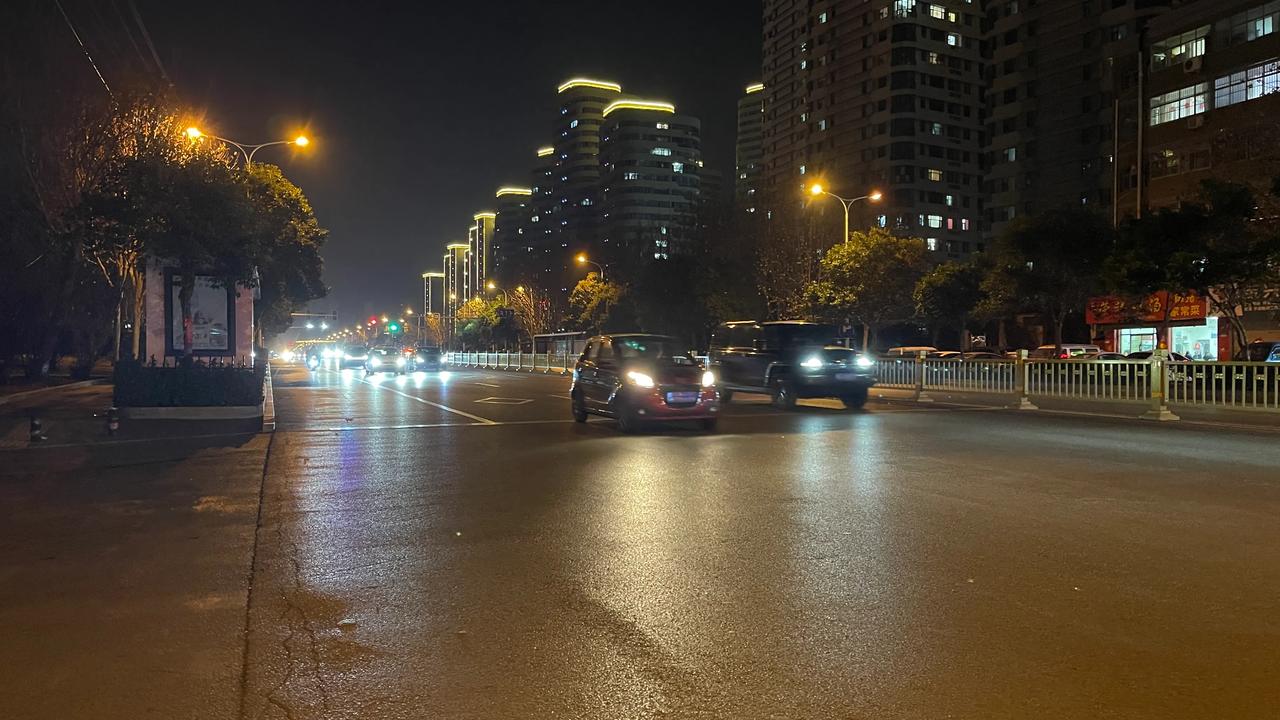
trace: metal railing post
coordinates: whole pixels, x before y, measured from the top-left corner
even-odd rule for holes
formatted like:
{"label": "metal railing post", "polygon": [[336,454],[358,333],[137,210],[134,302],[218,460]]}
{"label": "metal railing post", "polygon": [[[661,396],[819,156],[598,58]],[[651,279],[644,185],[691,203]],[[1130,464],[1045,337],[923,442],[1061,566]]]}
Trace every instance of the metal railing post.
{"label": "metal railing post", "polygon": [[1029,398],[1030,376],[1030,366],[1028,362],[1028,351],[1024,349],[1018,351],[1015,368],[1018,397],[1013,405],[1014,409],[1027,410],[1038,410],[1037,406],[1032,403]]}
{"label": "metal railing post", "polygon": [[1157,349],[1152,352],[1149,362],[1148,378],[1150,406],[1148,410],[1142,417],[1147,420],[1164,421],[1173,421],[1181,419],[1169,410],[1167,400],[1169,380],[1168,373],[1168,351],[1164,349]]}
{"label": "metal railing post", "polygon": [[922,350],[917,352],[915,366],[916,371],[915,384],[915,401],[928,403],[935,401],[925,391],[925,364],[927,353]]}
{"label": "metal railing post", "polygon": [[551,369],[551,363],[552,353],[549,349],[546,354],[546,364],[544,370],[544,374],[549,374]]}

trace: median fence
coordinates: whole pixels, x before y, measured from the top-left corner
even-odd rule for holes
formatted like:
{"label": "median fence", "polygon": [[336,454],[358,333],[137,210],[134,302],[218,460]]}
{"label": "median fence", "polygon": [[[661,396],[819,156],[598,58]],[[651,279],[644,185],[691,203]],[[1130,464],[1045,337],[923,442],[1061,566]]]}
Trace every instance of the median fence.
{"label": "median fence", "polygon": [[1171,407],[1215,408],[1280,413],[1280,366],[1274,363],[1173,361],[1158,354],[1145,360],[1031,359],[1022,351],[1016,359],[1000,360],[935,359],[924,356],[878,359],[877,364],[878,387],[914,390],[916,399],[928,402],[930,391],[1009,396],[1010,404],[1034,410],[1036,398],[1147,404],[1145,417],[1166,420],[1178,419]]}
{"label": "median fence", "polygon": [[[914,400],[931,401],[930,392],[964,393],[1005,396],[1010,406],[1036,410],[1036,398],[1145,404],[1144,417],[1162,420],[1178,419],[1171,407],[1212,408],[1280,413],[1280,364],[1253,362],[1175,362],[1159,354],[1144,360],[1029,359],[1024,350],[1016,358],[1005,360],[934,359],[924,354],[876,360],[877,387],[914,391]],[[568,375],[577,356],[563,353],[456,352],[447,354],[448,363],[455,366]]]}
{"label": "median fence", "polygon": [[548,352],[542,353],[508,352],[451,352],[446,354],[446,362],[452,366],[563,374],[569,374],[578,356],[574,354]]}

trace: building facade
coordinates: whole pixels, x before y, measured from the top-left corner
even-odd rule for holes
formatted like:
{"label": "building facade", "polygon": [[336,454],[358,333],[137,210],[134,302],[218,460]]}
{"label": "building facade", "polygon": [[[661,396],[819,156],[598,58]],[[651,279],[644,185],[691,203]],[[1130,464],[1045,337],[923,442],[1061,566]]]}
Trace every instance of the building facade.
{"label": "building facade", "polygon": [[735,153],[734,200],[736,207],[747,212],[755,212],[757,188],[763,158],[762,137],[764,106],[763,102],[765,86],[761,83],[754,83],[746,87],[745,94],[738,102]]}
{"label": "building facade", "polygon": [[507,186],[498,189],[495,194],[497,204],[496,217],[494,223],[492,249],[492,274],[503,286],[514,284],[528,275],[532,251],[526,232],[531,211],[532,188]]}
{"label": "building facade", "polygon": [[800,203],[805,187],[816,182],[842,197],[859,197],[880,189],[884,199],[877,206],[855,205],[851,226],[879,225],[895,232],[924,237],[937,258],[958,257],[984,248],[979,220],[984,211],[982,147],[984,97],[983,18],[979,3],[955,0],[944,4],[899,0],[863,4],[846,0],[764,0],[763,120],[761,190],[770,206]]}
{"label": "building facade", "polygon": [[622,99],[605,108],[600,157],[603,209],[603,231],[600,248],[604,257],[630,261],[637,258],[665,259],[686,251],[695,225],[700,193],[699,177],[702,167],[700,124],[696,118],[677,114],[673,104],[659,100]]}
{"label": "building facade", "polygon": [[473,215],[473,222],[468,231],[469,258],[470,262],[468,269],[469,279],[468,285],[472,295],[481,293],[487,282],[491,279],[492,267],[492,248],[496,217],[496,213],[492,211],[481,211]]}

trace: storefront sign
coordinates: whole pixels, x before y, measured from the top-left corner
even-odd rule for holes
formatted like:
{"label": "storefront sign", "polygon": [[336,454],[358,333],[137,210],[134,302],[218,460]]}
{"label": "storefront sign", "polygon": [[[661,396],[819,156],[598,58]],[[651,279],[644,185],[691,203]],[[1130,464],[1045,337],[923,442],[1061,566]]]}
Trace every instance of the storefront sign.
{"label": "storefront sign", "polygon": [[1208,300],[1192,292],[1178,292],[1158,291],[1135,303],[1116,296],[1090,298],[1086,308],[1086,322],[1091,325],[1114,325],[1139,323],[1158,324],[1165,322],[1183,322],[1204,320],[1208,314]]}
{"label": "storefront sign", "polygon": [[189,324],[184,323],[181,310],[180,294],[182,282],[181,276],[175,272],[166,272],[166,286],[165,311],[167,318],[166,355],[174,355],[185,347],[186,336],[190,335],[192,354],[199,356],[228,356],[236,354],[233,345],[234,329],[234,294],[229,288],[220,286],[214,277],[197,275],[190,299],[191,317]]}

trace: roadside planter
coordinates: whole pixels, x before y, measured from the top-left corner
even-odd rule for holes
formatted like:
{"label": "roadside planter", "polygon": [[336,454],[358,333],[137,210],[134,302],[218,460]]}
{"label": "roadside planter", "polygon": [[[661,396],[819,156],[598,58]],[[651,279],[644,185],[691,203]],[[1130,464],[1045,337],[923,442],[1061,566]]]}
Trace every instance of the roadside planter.
{"label": "roadside planter", "polygon": [[228,367],[148,367],[135,362],[117,364],[114,375],[114,403],[126,419],[211,420],[243,420],[269,416],[270,393],[265,364],[250,368]]}

